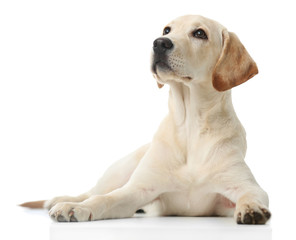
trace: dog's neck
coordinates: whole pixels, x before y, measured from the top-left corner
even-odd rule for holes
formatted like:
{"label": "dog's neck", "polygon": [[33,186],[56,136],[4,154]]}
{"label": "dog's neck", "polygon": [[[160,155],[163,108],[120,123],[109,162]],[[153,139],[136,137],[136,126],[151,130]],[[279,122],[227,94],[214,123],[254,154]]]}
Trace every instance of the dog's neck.
{"label": "dog's neck", "polygon": [[186,84],[175,82],[170,83],[170,89],[169,104],[170,114],[172,114],[175,122],[176,127],[181,127],[186,126],[190,128],[189,131],[191,131],[197,128],[200,130],[209,128],[220,127],[216,125],[220,122],[218,118],[231,117],[235,115],[232,104],[231,97],[231,91],[219,92],[213,88],[211,81],[205,81],[201,83],[194,83]]}

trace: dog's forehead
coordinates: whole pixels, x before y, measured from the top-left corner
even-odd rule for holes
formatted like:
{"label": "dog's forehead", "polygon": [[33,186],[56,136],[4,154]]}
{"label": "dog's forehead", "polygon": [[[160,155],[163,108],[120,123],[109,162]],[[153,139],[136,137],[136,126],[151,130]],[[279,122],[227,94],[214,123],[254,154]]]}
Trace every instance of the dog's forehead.
{"label": "dog's forehead", "polygon": [[212,31],[220,31],[224,28],[222,25],[215,21],[204,17],[199,15],[187,15],[176,18],[167,25],[172,27],[175,29],[186,31],[187,29],[191,29],[196,27],[204,27]]}

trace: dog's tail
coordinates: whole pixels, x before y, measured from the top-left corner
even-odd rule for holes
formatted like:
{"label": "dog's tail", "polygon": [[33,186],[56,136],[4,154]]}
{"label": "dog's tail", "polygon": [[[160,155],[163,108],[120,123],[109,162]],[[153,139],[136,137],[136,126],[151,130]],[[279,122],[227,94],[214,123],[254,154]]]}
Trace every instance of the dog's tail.
{"label": "dog's tail", "polygon": [[19,205],[19,206],[24,207],[30,208],[33,209],[40,209],[44,208],[44,203],[45,205],[46,200],[42,200],[38,201],[26,202]]}

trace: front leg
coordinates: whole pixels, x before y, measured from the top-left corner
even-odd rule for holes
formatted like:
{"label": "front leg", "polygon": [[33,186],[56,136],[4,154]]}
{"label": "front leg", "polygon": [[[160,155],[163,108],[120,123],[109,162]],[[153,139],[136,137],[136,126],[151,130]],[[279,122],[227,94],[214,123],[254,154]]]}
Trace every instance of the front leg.
{"label": "front leg", "polygon": [[236,207],[234,215],[235,220],[239,224],[264,224],[268,221],[271,216],[271,214],[268,208],[269,202],[267,193],[259,186],[252,174],[250,170],[244,161],[234,161],[232,166],[229,166],[227,170],[223,171],[223,173],[218,175],[219,182],[220,183],[216,185],[219,186],[218,192],[236,204]]}
{"label": "front leg", "polygon": [[147,152],[136,169],[128,182],[122,187],[104,195],[95,195],[80,203],[58,203],[51,209],[49,213],[52,218],[57,221],[85,221],[105,219],[116,218],[123,218],[132,217],[137,210],[156,199],[160,194],[174,190],[170,181],[169,172],[165,168],[167,159],[171,158],[172,151],[165,151],[165,147],[162,147],[160,143],[151,147]]}

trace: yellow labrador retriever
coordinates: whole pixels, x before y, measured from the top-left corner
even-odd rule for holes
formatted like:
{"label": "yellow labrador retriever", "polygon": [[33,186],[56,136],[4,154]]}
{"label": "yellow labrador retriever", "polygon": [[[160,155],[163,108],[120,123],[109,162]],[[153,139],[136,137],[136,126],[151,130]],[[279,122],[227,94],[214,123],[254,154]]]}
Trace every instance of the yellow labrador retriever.
{"label": "yellow labrador retriever", "polygon": [[159,87],[167,83],[170,87],[168,116],[162,121],[151,143],[147,144],[111,166],[93,189],[77,197],[63,196],[47,201],[28,202],[22,205],[29,207],[44,207],[50,210],[49,214],[54,220],[62,222],[99,220],[103,219],[132,217],[138,209],[143,209],[148,214],[194,216],[233,216],[238,224],[263,224],[269,219],[271,215],[268,209],[268,197],[266,193],[258,184],[244,161],[247,146],[244,129],[236,115],[232,103],[230,89],[245,82],[259,72],[256,65],[236,35],[215,21],[199,16],[183,16],[171,22],[164,28],[162,36],[154,41],[153,46],[151,69]]}

